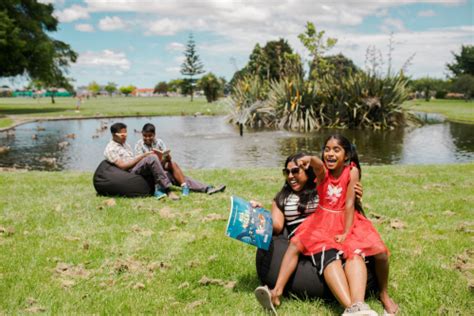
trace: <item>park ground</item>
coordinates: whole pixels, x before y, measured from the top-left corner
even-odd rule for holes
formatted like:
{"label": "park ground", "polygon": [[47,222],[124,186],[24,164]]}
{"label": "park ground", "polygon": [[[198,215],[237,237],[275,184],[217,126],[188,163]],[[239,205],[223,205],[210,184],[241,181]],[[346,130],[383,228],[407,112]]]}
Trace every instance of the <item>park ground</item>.
{"label": "park ground", "polygon": [[[204,97],[194,99],[191,103],[189,98],[179,97],[154,97],[150,98],[142,97],[98,97],[84,100],[79,112],[75,112],[76,102],[75,98],[56,98],[56,103],[52,104],[50,98],[33,99],[29,98],[0,98],[0,130],[5,129],[20,123],[34,120],[47,119],[106,117],[151,116],[180,115],[194,115],[198,114],[209,115],[220,115],[229,113],[229,109],[224,100],[208,104]],[[446,116],[448,120],[465,123],[474,124],[474,102],[466,102],[462,100],[433,100],[429,102],[422,100],[412,100],[404,103],[403,108],[415,111],[438,113]]]}
{"label": "park ground", "polygon": [[[222,182],[227,184],[227,192],[210,196],[196,193],[176,202],[151,198],[110,198],[96,196],[92,183],[92,174],[84,172],[0,172],[0,316],[39,312],[50,314],[191,314],[264,315],[252,293],[258,283],[255,267],[255,248],[224,236],[231,195],[260,200],[269,209],[271,200],[284,181],[277,167],[272,169],[200,170],[189,171],[191,175],[208,183]],[[363,175],[365,209],[391,250],[391,269],[390,292],[400,305],[401,315],[470,315],[474,309],[473,291],[474,261],[473,239],[474,225],[474,163],[431,166],[364,166]],[[339,314],[343,311],[336,303],[292,298],[284,300],[278,312],[283,315],[326,315]],[[381,314],[383,308],[374,297],[367,302]]]}

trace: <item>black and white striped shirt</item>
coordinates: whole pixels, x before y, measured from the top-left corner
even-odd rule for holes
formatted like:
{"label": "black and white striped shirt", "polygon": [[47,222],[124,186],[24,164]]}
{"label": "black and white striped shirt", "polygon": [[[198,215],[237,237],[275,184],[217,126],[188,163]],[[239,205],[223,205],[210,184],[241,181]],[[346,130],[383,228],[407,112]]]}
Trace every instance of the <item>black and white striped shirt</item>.
{"label": "black and white striped shirt", "polygon": [[318,204],[318,195],[316,194],[313,200],[308,203],[303,213],[298,212],[298,205],[300,199],[298,195],[291,193],[285,200],[283,214],[284,212],[285,222],[288,228],[290,235],[296,227],[300,224],[310,215],[315,212]]}

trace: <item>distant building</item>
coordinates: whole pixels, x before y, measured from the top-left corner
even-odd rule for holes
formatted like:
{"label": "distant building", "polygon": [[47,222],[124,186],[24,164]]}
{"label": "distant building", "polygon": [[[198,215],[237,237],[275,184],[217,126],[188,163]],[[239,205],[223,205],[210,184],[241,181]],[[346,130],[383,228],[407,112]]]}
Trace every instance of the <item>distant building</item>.
{"label": "distant building", "polygon": [[130,94],[137,97],[149,97],[154,96],[154,89],[152,88],[137,88]]}

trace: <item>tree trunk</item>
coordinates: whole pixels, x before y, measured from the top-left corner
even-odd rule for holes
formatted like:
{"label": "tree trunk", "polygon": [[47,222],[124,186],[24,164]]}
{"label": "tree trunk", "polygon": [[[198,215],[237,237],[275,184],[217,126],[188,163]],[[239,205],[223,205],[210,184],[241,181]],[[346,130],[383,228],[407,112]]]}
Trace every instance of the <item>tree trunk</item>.
{"label": "tree trunk", "polygon": [[52,104],[55,104],[54,94],[52,91],[51,96],[51,100]]}

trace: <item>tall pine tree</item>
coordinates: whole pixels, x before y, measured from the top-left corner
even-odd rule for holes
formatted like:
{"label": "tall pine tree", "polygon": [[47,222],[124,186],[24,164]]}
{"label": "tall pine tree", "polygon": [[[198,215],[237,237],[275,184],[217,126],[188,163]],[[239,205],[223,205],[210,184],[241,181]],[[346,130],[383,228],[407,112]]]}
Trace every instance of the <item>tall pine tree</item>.
{"label": "tall pine tree", "polygon": [[190,33],[189,37],[184,54],[185,55],[185,59],[181,67],[181,74],[190,78],[185,79],[189,85],[189,90],[191,97],[191,102],[193,101],[194,87],[196,79],[192,77],[204,73],[203,65],[198,54],[197,55],[196,46],[192,33]]}

